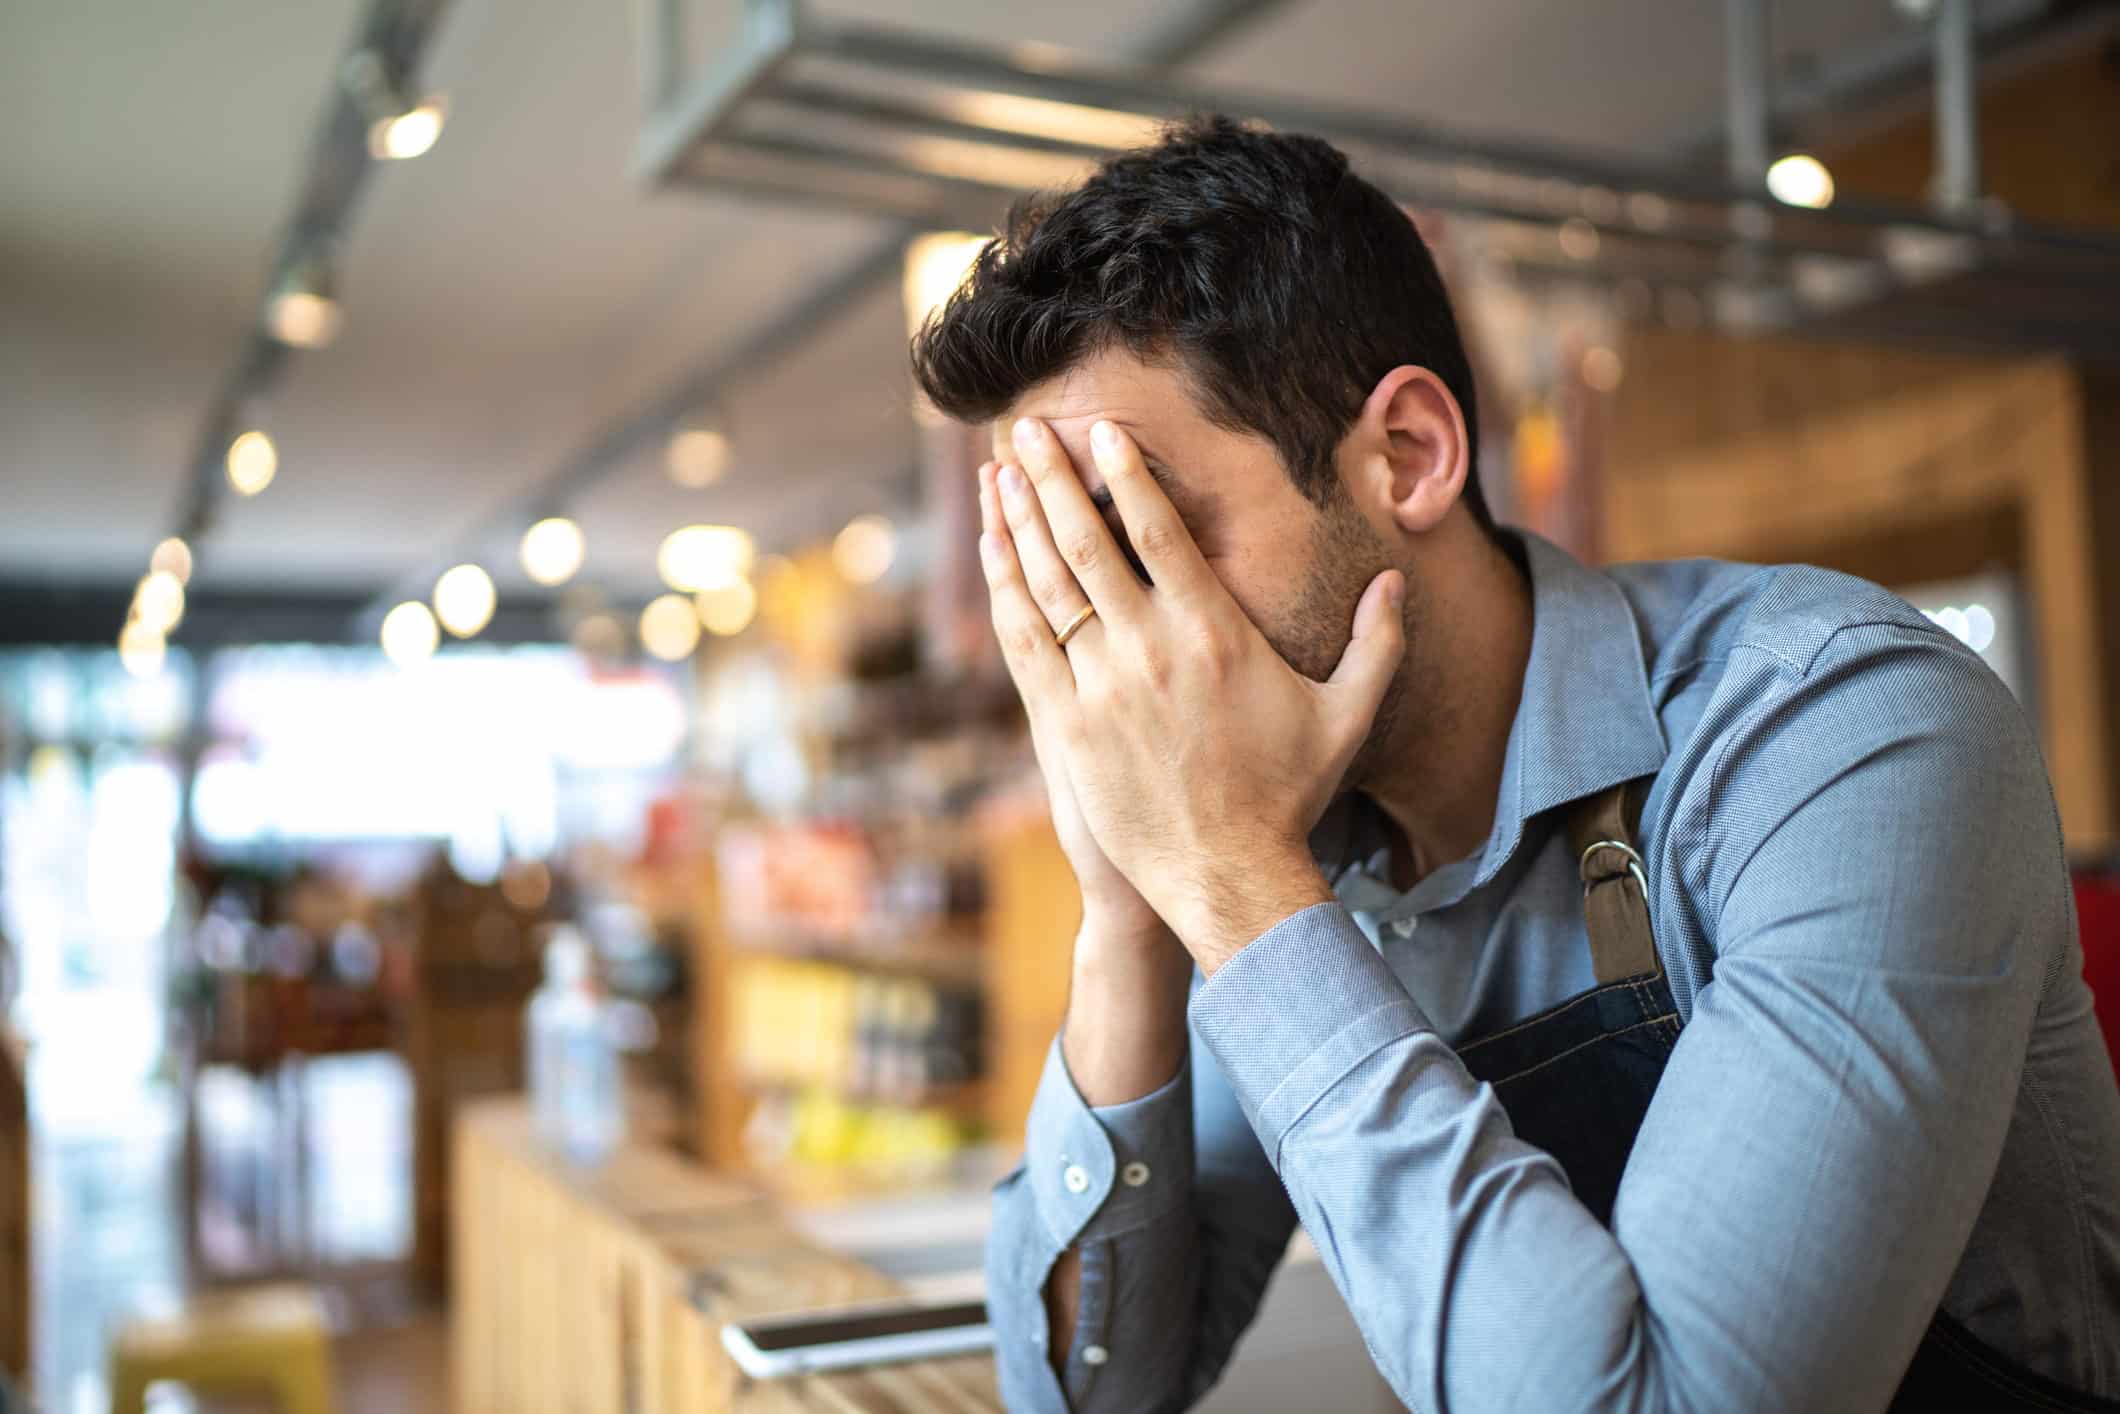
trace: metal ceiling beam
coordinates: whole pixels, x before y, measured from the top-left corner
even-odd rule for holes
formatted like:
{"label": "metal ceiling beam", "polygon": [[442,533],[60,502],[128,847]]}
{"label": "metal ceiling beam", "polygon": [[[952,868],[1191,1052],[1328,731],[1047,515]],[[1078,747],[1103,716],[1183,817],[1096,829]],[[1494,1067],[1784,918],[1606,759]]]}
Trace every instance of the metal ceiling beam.
{"label": "metal ceiling beam", "polygon": [[[1934,55],[1934,41],[1924,25],[1912,21],[1874,41],[1841,47],[1822,54],[1793,56],[1772,73],[1769,110],[1770,130],[1776,139],[1794,141],[1810,119],[1871,108],[1928,83]],[[2085,0],[1990,0],[1978,7],[1975,20],[1979,43],[1991,52],[2016,48],[2057,31],[2083,28]],[[1676,167],[1725,162],[1731,128],[1726,111],[1675,136],[1664,148]]]}
{"label": "metal ceiling beam", "polygon": [[1733,186],[1755,191],[1763,187],[1771,158],[1769,124],[1771,49],[1767,0],[1725,0],[1727,171]]}
{"label": "metal ceiling beam", "polygon": [[[771,83],[793,51],[800,17],[793,0],[746,0],[739,36],[693,82],[664,89],[660,103],[648,114],[633,167],[636,178],[650,185],[669,180],[702,134],[718,137],[726,120],[746,98]],[[656,17],[672,28],[658,33],[646,49],[658,74],[682,73],[684,45],[682,0],[665,0]]]}
{"label": "metal ceiling beam", "polygon": [[[1732,329],[1821,326],[1859,301],[1917,294],[1941,281],[1978,276],[1988,298],[2016,282],[2073,279],[2094,290],[2086,309],[2120,311],[2120,240],[2106,233],[2037,228],[1971,199],[1914,207],[1841,196],[1819,212],[1780,204],[1764,184],[1772,149],[1767,0],[1728,0],[1728,154],[1721,174],[1463,132],[1330,102],[1193,85],[1172,76],[1047,49],[1007,49],[797,13],[791,0],[773,0],[785,21],[746,73],[734,57],[707,78],[726,106],[699,108],[689,146],[669,122],[650,130],[642,167],[685,185],[713,188],[726,161],[740,163],[747,181],[840,195],[851,209],[959,211],[988,200],[997,214],[1011,192],[1065,184],[1070,157],[1095,158],[1133,143],[1156,122],[1214,110],[1339,142],[1372,180],[1401,202],[1491,221],[1544,222],[1587,277],[1624,245],[1629,262],[1604,271],[1606,279],[1637,278],[1639,249],[1661,243],[1707,248],[1718,259],[1711,309]],[[1976,186],[1972,0],[1939,0],[1953,7],[1938,25],[1937,42],[1953,56],[1939,64],[1944,185]],[[2120,313],[2089,314],[2063,347],[2101,355],[2120,339]]]}
{"label": "metal ceiling beam", "polygon": [[[1672,200],[1717,205],[1758,201],[1768,194],[1762,189],[1668,164],[1472,133],[1329,102],[1195,84],[1129,64],[1100,63],[1074,54],[1041,49],[1026,56],[956,40],[805,16],[794,29],[793,49],[761,51],[757,62],[772,72],[752,83],[718,67],[712,77],[718,92],[742,95],[743,102],[712,115],[696,132],[695,152],[711,151],[720,134],[741,128],[753,139],[758,135],[740,117],[751,107],[789,102],[780,75],[800,76],[797,92],[812,91],[821,80],[808,70],[812,62],[941,85],[961,95],[1027,97],[1153,124],[1201,112],[1227,112],[1293,131],[1313,132],[1351,147],[1471,173],[1644,193]],[[1936,213],[1843,195],[1823,211],[1782,214],[1809,221],[1872,229],[1889,225],[1976,236],[1986,233],[1980,228]],[[677,143],[669,124],[656,124],[644,135],[639,171],[664,170],[666,154]],[[1020,141],[1021,133],[960,111],[958,118],[1001,147]],[[2080,237],[2068,232],[2017,230],[2011,234],[2020,245],[2080,245]],[[667,171],[681,172],[683,154],[667,155]]]}
{"label": "metal ceiling beam", "polygon": [[1935,122],[1935,169],[1931,198],[1940,210],[1960,215],[1973,213],[1980,200],[1978,131],[1977,62],[1972,0],[1941,0],[1934,23]]}

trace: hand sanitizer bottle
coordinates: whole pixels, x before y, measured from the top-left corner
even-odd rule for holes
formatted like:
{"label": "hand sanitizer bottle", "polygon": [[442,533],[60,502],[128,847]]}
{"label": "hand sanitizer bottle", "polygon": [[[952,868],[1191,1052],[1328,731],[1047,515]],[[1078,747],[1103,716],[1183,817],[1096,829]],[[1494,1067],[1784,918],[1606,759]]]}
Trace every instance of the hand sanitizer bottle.
{"label": "hand sanitizer bottle", "polygon": [[569,925],[556,925],[544,952],[544,983],[531,999],[526,1020],[530,1098],[535,1131],[540,1139],[574,1163],[593,1166],[606,1158],[622,1136],[623,1114],[618,1058],[602,1001],[590,973],[590,948],[580,932]]}

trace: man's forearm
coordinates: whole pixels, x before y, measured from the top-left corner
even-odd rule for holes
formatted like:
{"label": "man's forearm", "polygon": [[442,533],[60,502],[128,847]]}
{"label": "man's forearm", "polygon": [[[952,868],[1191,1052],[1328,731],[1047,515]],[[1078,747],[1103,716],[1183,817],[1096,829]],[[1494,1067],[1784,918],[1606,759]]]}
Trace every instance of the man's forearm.
{"label": "man's forearm", "polygon": [[1167,930],[1150,941],[1109,937],[1088,917],[1075,942],[1069,1003],[1062,1034],[1062,1053],[1082,1099],[1092,1108],[1123,1103],[1146,1095],[1170,1081],[1187,1053],[1186,1006],[1193,962]]}
{"label": "man's forearm", "polygon": [[[1186,1005],[1193,962],[1167,931],[1149,941],[1111,937],[1087,917],[1075,941],[1069,1004],[1062,1035],[1062,1056],[1083,1100],[1092,1107],[1123,1103],[1151,1093],[1173,1079],[1187,1054]],[[1076,1324],[1080,1276],[1079,1250],[1070,1246],[1057,1260],[1044,1292],[1049,1325],[1047,1352],[1056,1372],[1064,1372]]]}

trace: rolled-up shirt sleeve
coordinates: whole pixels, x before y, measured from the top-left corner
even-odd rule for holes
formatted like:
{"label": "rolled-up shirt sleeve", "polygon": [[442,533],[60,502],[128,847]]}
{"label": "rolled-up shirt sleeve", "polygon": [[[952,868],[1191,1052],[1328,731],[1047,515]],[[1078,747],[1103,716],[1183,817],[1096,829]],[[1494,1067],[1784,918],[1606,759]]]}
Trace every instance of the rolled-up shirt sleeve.
{"label": "rolled-up shirt sleeve", "polygon": [[[1075,1088],[1056,1036],[1029,1116],[1023,1162],[996,1186],[994,1221],[987,1254],[988,1307],[996,1335],[997,1367],[1009,1409],[1031,1411],[1146,1411],[1185,1408],[1213,1385],[1250,1320],[1294,1227],[1294,1213],[1219,1073],[1196,1054],[1158,1090],[1123,1104],[1090,1108]],[[1044,1290],[1056,1259],[1071,1245],[1079,1248],[1081,1275],[1077,1317],[1061,1379],[1049,1356]]]}
{"label": "rolled-up shirt sleeve", "polygon": [[[1024,1162],[997,1186],[994,1226],[988,1249],[988,1298],[1003,1392],[1011,1410],[1149,1409],[1180,1379],[1187,1352],[1173,1335],[1183,1330],[1197,1288],[1196,1237],[1190,1215],[1193,1162],[1189,1067],[1149,1094],[1123,1104],[1091,1108],[1069,1077],[1057,1035],[1051,1045],[1028,1121]],[[1055,1260],[1070,1246],[1079,1246],[1081,1267],[1076,1323],[1061,1382],[1051,1366],[1043,1292]]]}
{"label": "rolled-up shirt sleeve", "polygon": [[1575,1200],[1556,1161],[1517,1138],[1491,1088],[1473,1079],[1339,904],[1307,908],[1244,948],[1193,996],[1191,1022],[1229,1080],[1389,1383],[1410,1406],[1432,1410],[1884,1408],[1944,1290],[2002,1149],[2037,996],[2062,967],[2068,904],[2057,822],[2034,738],[2011,697],[1971,656],[1904,629],[1858,630],[1794,672],[1763,658],[1758,674],[1731,676],[1728,714],[1672,826],[1697,847],[1667,854],[1667,867],[1693,871],[1718,960],[1671,1058],[1629,1161],[1609,1231]]}

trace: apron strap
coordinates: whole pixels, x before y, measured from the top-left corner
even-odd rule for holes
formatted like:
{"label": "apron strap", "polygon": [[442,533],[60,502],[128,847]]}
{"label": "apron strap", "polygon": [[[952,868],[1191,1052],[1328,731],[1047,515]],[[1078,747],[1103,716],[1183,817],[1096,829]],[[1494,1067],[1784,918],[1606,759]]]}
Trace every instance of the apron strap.
{"label": "apron strap", "polygon": [[1660,970],[1648,907],[1646,876],[1632,826],[1641,802],[1630,781],[1578,802],[1567,811],[1567,831],[1571,849],[1577,854],[1584,893],[1584,911],[1596,980],[1600,986]]}

